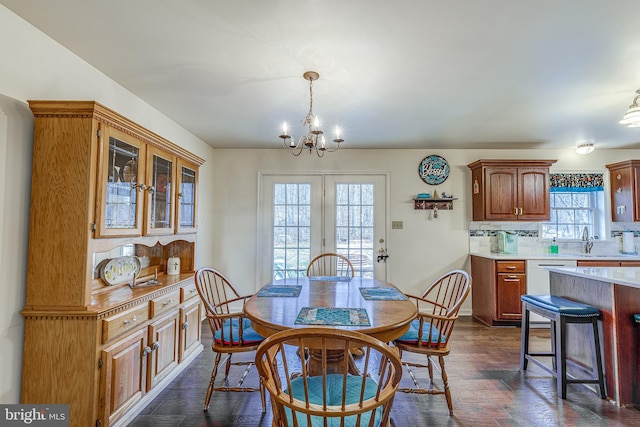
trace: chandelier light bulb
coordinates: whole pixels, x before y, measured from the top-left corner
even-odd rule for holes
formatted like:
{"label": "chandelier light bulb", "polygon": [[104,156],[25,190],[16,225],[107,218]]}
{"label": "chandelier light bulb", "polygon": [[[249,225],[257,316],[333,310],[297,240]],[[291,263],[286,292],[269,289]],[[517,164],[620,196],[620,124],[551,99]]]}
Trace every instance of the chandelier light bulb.
{"label": "chandelier light bulb", "polygon": [[286,120],[283,124],[282,128],[283,134],[284,135],[288,134],[287,133],[288,126],[287,125]]}

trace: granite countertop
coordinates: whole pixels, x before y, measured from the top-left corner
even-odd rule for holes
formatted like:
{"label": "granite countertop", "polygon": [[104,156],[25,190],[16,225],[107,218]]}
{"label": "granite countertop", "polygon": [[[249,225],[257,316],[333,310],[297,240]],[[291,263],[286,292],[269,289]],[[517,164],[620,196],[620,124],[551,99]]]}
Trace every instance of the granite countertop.
{"label": "granite countertop", "polygon": [[640,288],[640,267],[547,267],[546,269],[552,272],[560,273],[583,278],[605,282],[633,287]]}
{"label": "granite countertop", "polygon": [[469,255],[478,256],[490,259],[499,260],[555,260],[573,260],[616,261],[640,261],[640,255],[636,254],[625,254],[621,253],[607,254],[602,254],[568,253],[561,253],[557,254],[541,253],[503,254],[490,252],[470,252]]}

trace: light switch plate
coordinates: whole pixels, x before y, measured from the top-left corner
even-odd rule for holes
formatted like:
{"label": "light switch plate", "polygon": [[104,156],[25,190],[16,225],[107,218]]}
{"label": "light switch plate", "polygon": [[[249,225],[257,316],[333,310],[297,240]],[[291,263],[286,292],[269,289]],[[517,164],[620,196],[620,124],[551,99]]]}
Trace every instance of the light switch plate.
{"label": "light switch plate", "polygon": [[403,229],[403,221],[392,221],[392,229]]}

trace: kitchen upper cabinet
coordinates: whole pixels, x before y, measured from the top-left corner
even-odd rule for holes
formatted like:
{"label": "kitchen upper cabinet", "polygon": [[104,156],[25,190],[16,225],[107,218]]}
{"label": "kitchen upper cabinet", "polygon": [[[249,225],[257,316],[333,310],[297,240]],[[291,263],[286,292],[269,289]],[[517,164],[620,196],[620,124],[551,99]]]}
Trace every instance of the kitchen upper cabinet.
{"label": "kitchen upper cabinet", "polygon": [[611,205],[612,221],[617,222],[629,222],[640,221],[640,197],[639,193],[640,189],[639,185],[640,181],[640,160],[631,160],[605,165],[609,169],[611,190]]}
{"label": "kitchen upper cabinet", "polygon": [[468,165],[472,174],[472,189],[473,221],[544,221],[550,219],[550,199],[549,168],[556,160],[479,160]]}

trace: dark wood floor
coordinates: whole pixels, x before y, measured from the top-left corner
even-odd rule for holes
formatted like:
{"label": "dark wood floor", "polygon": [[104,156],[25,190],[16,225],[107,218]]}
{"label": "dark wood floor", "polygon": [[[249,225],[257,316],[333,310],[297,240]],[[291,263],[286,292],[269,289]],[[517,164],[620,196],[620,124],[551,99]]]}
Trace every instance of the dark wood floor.
{"label": "dark wood floor", "polygon": [[[490,328],[466,318],[461,318],[458,322],[452,338],[452,353],[447,357],[446,362],[454,404],[455,417],[449,417],[444,396],[417,395],[397,393],[392,412],[392,424],[398,427],[413,426],[640,426],[640,412],[633,408],[620,408],[598,396],[583,385],[569,385],[567,400],[558,399],[554,380],[532,363],[525,374],[519,372],[520,328]],[[230,393],[214,392],[208,413],[201,411],[212,365],[213,354],[207,344],[203,353],[161,394],[130,423],[131,427],[140,427],[271,426],[269,403],[265,415],[260,412],[259,393]],[[532,331],[532,348],[548,348],[549,329],[537,329]],[[255,367],[247,379],[251,384],[258,384]],[[407,374],[400,385],[412,386],[411,380]],[[428,377],[426,372],[419,372],[419,379]]]}

